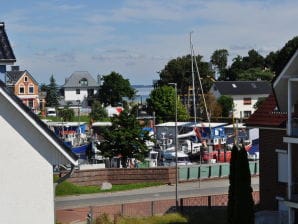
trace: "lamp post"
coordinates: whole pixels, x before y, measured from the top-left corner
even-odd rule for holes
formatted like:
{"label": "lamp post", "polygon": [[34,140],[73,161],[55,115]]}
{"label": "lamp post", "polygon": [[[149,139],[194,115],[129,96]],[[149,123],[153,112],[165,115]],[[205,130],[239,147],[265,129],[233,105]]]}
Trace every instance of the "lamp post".
{"label": "lamp post", "polygon": [[174,85],[175,89],[175,169],[176,173],[175,178],[175,191],[176,209],[176,213],[178,210],[179,205],[178,196],[178,154],[177,156],[178,150],[178,138],[177,121],[177,113],[178,115],[177,108],[177,83],[169,83],[169,85]]}

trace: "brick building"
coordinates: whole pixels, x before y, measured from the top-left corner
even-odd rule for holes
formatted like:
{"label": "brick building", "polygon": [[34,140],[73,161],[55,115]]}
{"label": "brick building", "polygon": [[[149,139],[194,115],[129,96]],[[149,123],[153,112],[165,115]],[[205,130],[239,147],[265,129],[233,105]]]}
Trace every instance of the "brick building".
{"label": "brick building", "polygon": [[298,156],[298,95],[296,91],[298,91],[298,52],[297,50],[281,73],[276,78],[272,84],[274,95],[270,95],[257,111],[248,119],[246,125],[252,127],[259,127],[260,131],[260,204],[262,210],[269,210],[278,211],[279,217],[286,217],[287,223],[298,223],[298,164],[296,160]]}

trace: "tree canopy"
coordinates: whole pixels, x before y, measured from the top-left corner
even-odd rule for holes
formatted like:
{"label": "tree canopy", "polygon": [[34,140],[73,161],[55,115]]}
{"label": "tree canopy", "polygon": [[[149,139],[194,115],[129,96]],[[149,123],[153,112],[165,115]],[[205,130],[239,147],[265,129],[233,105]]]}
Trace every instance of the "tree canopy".
{"label": "tree canopy", "polygon": [[98,101],[94,101],[91,107],[91,109],[90,118],[95,121],[102,121],[108,118],[108,116],[107,112],[100,102]]}
{"label": "tree canopy", "polygon": [[232,97],[224,95],[222,95],[218,98],[217,102],[221,105],[222,111],[222,116],[225,117],[229,117],[230,113],[230,111],[232,111],[234,106],[233,99]]}
{"label": "tree canopy", "polygon": [[100,144],[98,148],[101,152],[104,157],[111,158],[115,156],[121,156],[121,162],[123,167],[127,167],[127,162],[128,158],[136,158],[142,160],[149,150],[146,144],[146,141],[153,141],[149,135],[149,132],[142,129],[142,127],[139,122],[134,115],[129,113],[127,109],[121,112],[119,116],[114,116],[112,119],[112,127],[108,130],[104,131],[103,136],[105,140]]}
{"label": "tree canopy", "polygon": [[[191,59],[191,55],[187,55],[185,56],[179,57],[175,59],[170,60],[164,68],[160,73],[159,85],[168,85],[168,83],[177,83],[178,94],[186,94],[190,86],[192,86],[192,76]],[[202,79],[202,83],[204,92],[206,92],[210,89],[212,82],[209,77],[214,77],[214,72],[208,62],[202,62],[202,56],[199,55],[195,57],[198,64],[198,68]],[[195,82],[198,83],[198,76],[196,72],[195,75]],[[195,65],[193,70],[195,71]]]}
{"label": "tree canopy", "polygon": [[221,74],[227,66],[228,60],[228,56],[229,54],[227,50],[225,49],[217,49],[219,50],[215,50],[211,57],[211,59],[210,61],[215,68],[217,73]]}
{"label": "tree canopy", "polygon": [[[163,122],[169,121],[173,121],[175,120],[176,110],[176,101],[175,97],[176,97],[175,89],[171,86],[162,86],[154,89],[147,100],[148,108],[150,112],[151,112],[155,111],[156,116],[156,120],[158,123]],[[184,121],[188,119],[189,117],[186,109],[179,99],[179,97],[178,96],[177,103],[177,117],[179,121]]]}
{"label": "tree canopy", "polygon": [[59,101],[58,88],[56,82],[56,81],[53,76],[54,75],[51,75],[50,80],[50,84],[46,86],[44,86],[43,84],[42,89],[46,91],[46,106],[51,107],[55,107],[59,105]]}
{"label": "tree canopy", "polygon": [[105,106],[111,105],[112,106],[117,106],[121,104],[122,106],[122,98],[124,97],[133,98],[135,94],[135,90],[132,88],[130,83],[128,79],[124,79],[121,74],[114,72],[110,72],[112,73],[106,76],[103,76],[103,83],[100,87],[99,89],[98,96],[100,102],[104,103]]}

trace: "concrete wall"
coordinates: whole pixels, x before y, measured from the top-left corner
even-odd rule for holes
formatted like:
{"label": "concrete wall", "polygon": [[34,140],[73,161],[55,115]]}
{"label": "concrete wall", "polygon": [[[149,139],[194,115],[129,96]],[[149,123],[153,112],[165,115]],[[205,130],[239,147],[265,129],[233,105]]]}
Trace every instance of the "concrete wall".
{"label": "concrete wall", "polygon": [[[36,144],[33,141],[35,132],[31,133],[30,125],[27,123],[20,123],[21,118],[20,114],[16,113],[15,109],[2,98],[0,93],[0,145],[1,156],[0,163],[0,184],[1,188],[0,195],[0,223],[14,224],[17,223],[39,223],[54,224],[54,213],[52,167],[32,145]],[[27,130],[26,134],[22,135],[22,130]],[[12,127],[11,123],[15,122],[16,126]]]}

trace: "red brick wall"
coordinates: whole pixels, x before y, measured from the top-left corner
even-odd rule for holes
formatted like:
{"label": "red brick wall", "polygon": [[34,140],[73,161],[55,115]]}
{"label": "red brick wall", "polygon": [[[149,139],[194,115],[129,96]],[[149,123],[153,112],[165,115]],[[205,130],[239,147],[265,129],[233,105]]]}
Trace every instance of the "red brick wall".
{"label": "red brick wall", "polygon": [[278,130],[260,129],[259,137],[260,141],[260,154],[259,173],[260,181],[259,179],[260,193],[260,208],[268,210],[278,210],[278,203],[275,196],[286,196],[286,185],[278,182],[278,172],[277,167],[278,163],[277,153],[274,151],[277,149],[282,149],[287,150],[287,144],[283,143],[283,138],[286,134],[286,130]]}
{"label": "red brick wall", "polygon": [[[175,206],[176,202],[175,199],[171,199],[167,200],[147,201],[142,202],[130,203],[113,205],[97,206],[88,207],[82,208],[64,209],[58,210],[56,212],[57,221],[61,223],[70,223],[75,220],[78,221],[86,221],[87,213],[92,210],[93,216],[94,219],[99,216],[103,214],[107,214],[113,219],[120,215],[125,216],[138,217],[143,216],[143,217],[155,215],[161,215],[175,210]],[[180,204],[183,205],[182,211],[187,212],[186,210],[192,210],[197,207],[209,207],[209,208],[221,206],[226,206],[228,201],[228,194],[221,195],[201,196],[196,197],[184,198],[180,199]],[[254,192],[252,193],[255,204],[259,204],[259,192]]]}
{"label": "red brick wall", "polygon": [[163,167],[159,168],[150,168],[142,169],[134,168],[124,169],[114,168],[108,169],[86,170],[80,170],[82,171],[77,170],[73,173],[71,177],[67,179],[68,181],[78,185],[84,186],[91,185],[100,185],[104,182],[108,182],[112,184],[124,184],[131,183],[154,182],[158,182],[166,184],[171,183],[175,183],[175,179],[176,171],[174,167]]}

